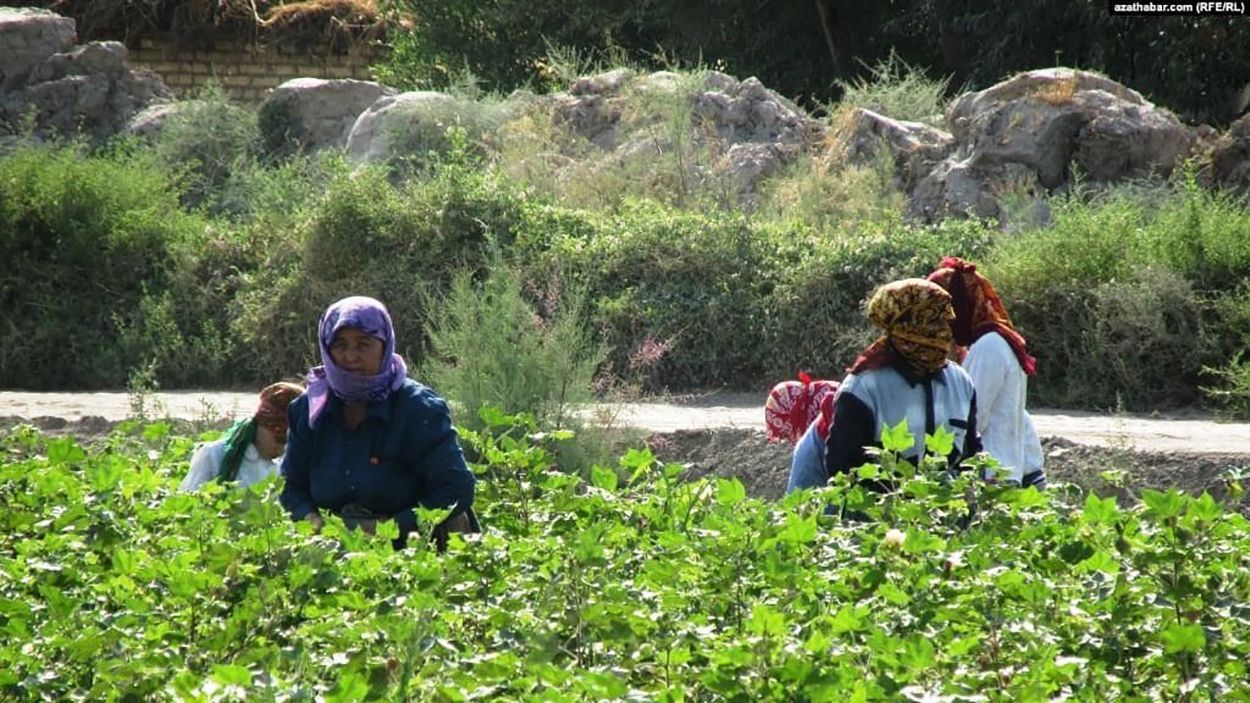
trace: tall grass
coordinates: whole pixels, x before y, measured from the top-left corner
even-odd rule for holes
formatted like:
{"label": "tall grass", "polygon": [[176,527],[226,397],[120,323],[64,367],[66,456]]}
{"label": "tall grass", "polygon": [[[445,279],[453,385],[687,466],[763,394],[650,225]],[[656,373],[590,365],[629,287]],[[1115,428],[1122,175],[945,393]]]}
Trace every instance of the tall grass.
{"label": "tall grass", "polygon": [[949,78],[935,79],[929,77],[920,67],[910,65],[891,51],[889,56],[867,69],[867,75],[849,82],[841,81],[836,82],[842,93],[839,105],[863,108],[895,119],[920,122],[940,127],[944,120],[945,105],[950,87]]}

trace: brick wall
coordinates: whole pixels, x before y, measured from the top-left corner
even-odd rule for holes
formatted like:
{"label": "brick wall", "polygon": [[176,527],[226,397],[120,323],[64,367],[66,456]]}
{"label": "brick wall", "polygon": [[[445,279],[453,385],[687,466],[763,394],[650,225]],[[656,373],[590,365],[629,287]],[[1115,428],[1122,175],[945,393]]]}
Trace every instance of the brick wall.
{"label": "brick wall", "polygon": [[158,73],[179,98],[184,98],[214,81],[234,100],[247,103],[257,103],[263,100],[269,90],[290,79],[298,77],[371,79],[368,67],[375,59],[368,52],[343,55],[319,55],[277,47],[258,46],[245,42],[216,42],[211,50],[182,50],[172,42],[158,39],[142,39],[138,48],[128,52],[130,66],[148,68]]}

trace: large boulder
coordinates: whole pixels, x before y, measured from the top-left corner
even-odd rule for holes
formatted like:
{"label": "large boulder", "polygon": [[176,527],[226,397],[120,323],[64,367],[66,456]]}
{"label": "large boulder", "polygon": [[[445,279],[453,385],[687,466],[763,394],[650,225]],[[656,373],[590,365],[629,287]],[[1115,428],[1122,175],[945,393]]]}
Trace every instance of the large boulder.
{"label": "large boulder", "polygon": [[129,121],[126,127],[126,132],[131,135],[149,141],[156,141],[163,131],[168,121],[184,111],[189,103],[183,102],[163,102],[153,104],[133,116]]}
{"label": "large boulder", "polygon": [[66,51],[74,44],[76,33],[74,21],[45,10],[35,9],[0,7],[0,46],[5,48],[0,54],[0,93],[7,92],[15,86],[25,83],[31,72],[54,54]]}
{"label": "large boulder", "polygon": [[1084,71],[1054,68],[1027,72],[982,91],[963,94],[947,110],[946,119],[957,146],[948,158],[916,183],[909,207],[910,215],[926,219],[958,213],[994,216],[993,195],[1020,182],[1050,192],[1069,184],[1074,164],[1093,186],[1154,175],[1167,176],[1192,153],[1196,140],[1194,130],[1180,122],[1173,114],[1146,101],[1139,93],[1101,76]]}
{"label": "large boulder", "polygon": [[429,91],[412,91],[379,98],[356,118],[347,138],[346,147],[349,160],[357,164],[382,163],[397,157],[412,155],[425,147],[436,147],[443,139],[447,128],[456,124],[461,107],[460,102],[450,95]]}
{"label": "large boulder", "polygon": [[314,78],[297,78],[283,83],[273,89],[259,109],[259,124],[267,145],[272,152],[284,152],[292,149],[310,152],[328,148],[340,148],[345,146],[350,132],[358,117],[381,97],[395,95],[397,91],[373,82],[347,79],[329,80]]}

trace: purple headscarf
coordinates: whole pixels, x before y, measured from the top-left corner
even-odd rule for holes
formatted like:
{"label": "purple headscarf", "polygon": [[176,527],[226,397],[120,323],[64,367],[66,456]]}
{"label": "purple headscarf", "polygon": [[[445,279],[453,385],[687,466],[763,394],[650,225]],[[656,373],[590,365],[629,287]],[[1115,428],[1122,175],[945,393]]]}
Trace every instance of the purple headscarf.
{"label": "purple headscarf", "polygon": [[[402,358],[395,352],[395,333],[389,313],[382,303],[370,297],[354,296],[334,302],[320,318],[318,336],[322,366],[312,368],[308,374],[309,424],[314,428],[332,393],[345,402],[382,400],[402,385],[407,376],[407,367]],[[382,371],[378,375],[362,376],[345,370],[334,363],[330,349],[332,341],[339,330],[348,327],[355,328],[382,341],[384,345]]]}

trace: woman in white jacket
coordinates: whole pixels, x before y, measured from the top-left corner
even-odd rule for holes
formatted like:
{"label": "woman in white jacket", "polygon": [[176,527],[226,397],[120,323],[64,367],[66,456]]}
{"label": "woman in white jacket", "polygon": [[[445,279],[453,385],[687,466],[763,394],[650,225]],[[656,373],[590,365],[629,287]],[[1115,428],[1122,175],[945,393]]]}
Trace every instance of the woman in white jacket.
{"label": "woman in white jacket", "polygon": [[277,473],[287,440],[287,406],[305,390],[299,385],[284,382],[271,385],[261,391],[258,408],[250,418],[236,422],[221,439],[199,446],[193,454],[190,470],[180,485],[180,489],[186,491],[194,490],[211,481],[236,482],[241,486],[251,485]]}
{"label": "woman in white jacket", "polygon": [[1000,299],[989,280],[977,272],[975,265],[956,257],[946,257],[928,279],[949,291],[956,316],[951,324],[956,344],[967,350],[962,362],[973,381],[977,395],[978,417],[977,423],[984,449],[999,462],[1003,471],[1001,479],[1023,487],[1034,486],[1042,489],[1046,483],[1041,445],[1026,407],[1028,378],[1035,373],[1036,361],[1028,352],[1026,340],[1014,327]]}

